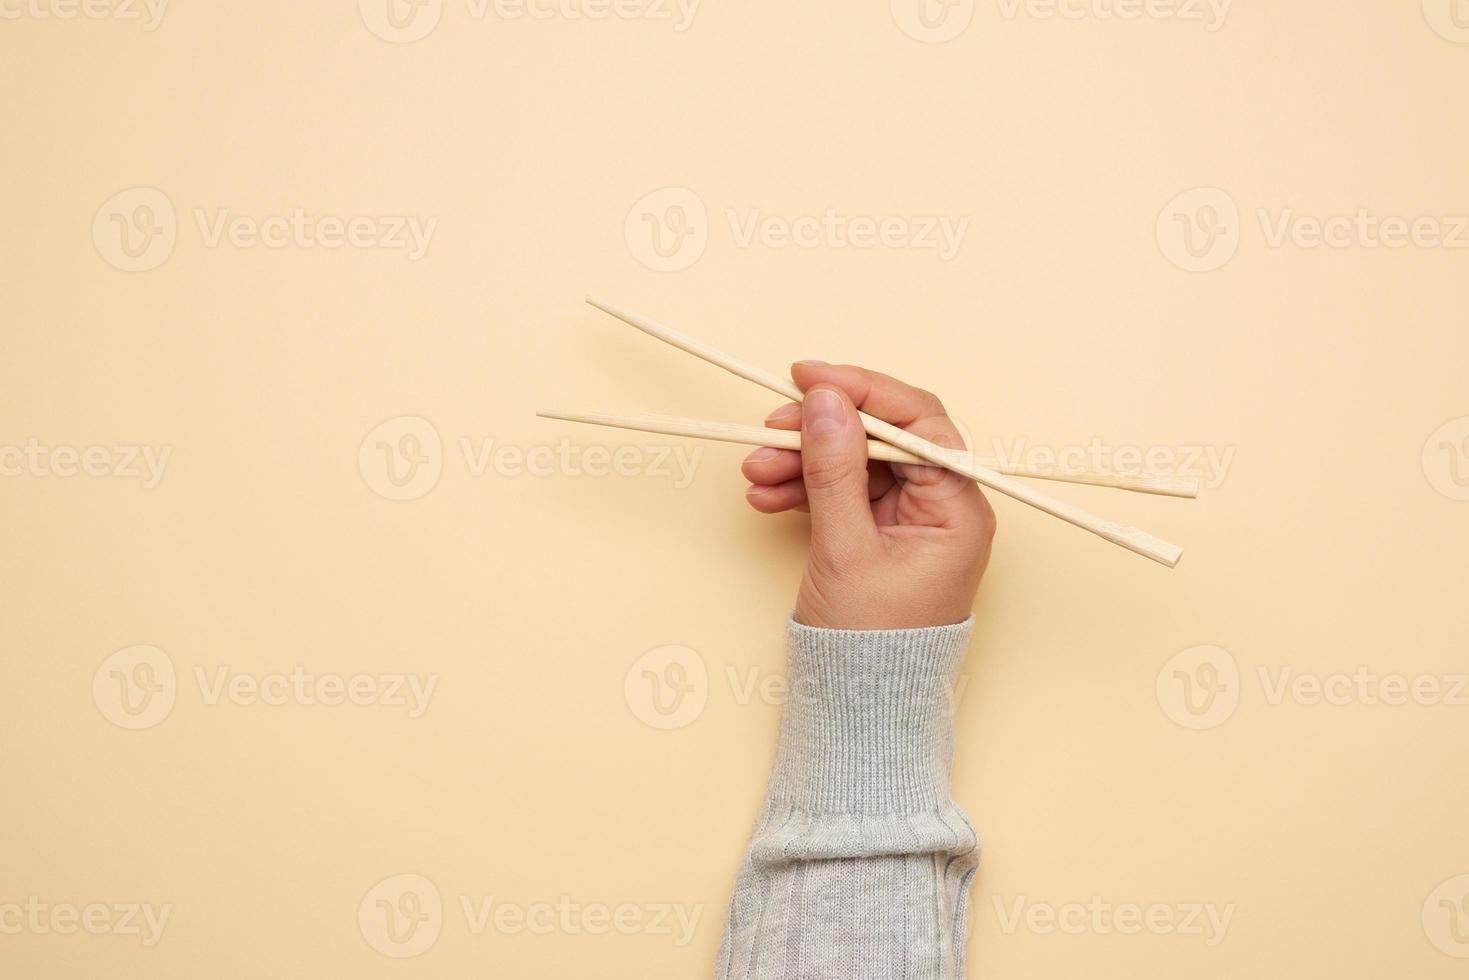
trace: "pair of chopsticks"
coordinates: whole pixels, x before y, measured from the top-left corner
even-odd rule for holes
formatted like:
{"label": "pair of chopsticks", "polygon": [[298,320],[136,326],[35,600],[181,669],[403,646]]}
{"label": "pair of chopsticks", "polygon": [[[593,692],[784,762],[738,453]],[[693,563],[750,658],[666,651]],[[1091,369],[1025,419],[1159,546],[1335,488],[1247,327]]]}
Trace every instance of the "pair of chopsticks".
{"label": "pair of chopsticks", "polygon": [[[1110,487],[1138,492],[1183,497],[1197,497],[1198,481],[1187,477],[1112,473],[1066,474],[977,458],[968,453],[934,444],[873,416],[858,412],[865,430],[874,439],[868,443],[869,458],[894,462],[936,465],[950,470],[1171,568],[1177,565],[1183,549],[1135,527],[1108,521],[1012,478],[1027,477]],[[540,417],[671,435],[777,448],[800,449],[800,432],[649,414],[634,416],[548,411],[537,412]],[[631,312],[589,297],[587,303],[662,341],[799,403],[805,395],[790,379],[747,364],[707,344]]]}

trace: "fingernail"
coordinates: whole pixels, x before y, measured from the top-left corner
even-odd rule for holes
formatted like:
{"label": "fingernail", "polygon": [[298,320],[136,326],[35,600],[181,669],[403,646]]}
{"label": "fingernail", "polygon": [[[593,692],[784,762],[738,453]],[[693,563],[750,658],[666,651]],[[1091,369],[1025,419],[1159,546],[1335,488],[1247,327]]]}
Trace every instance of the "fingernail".
{"label": "fingernail", "polygon": [[768,415],[766,421],[783,421],[800,414],[801,409],[799,404],[792,403],[788,403],[778,408]]}
{"label": "fingernail", "polygon": [[803,365],[816,367],[823,366],[828,366],[828,362],[816,359],[807,359],[805,360],[801,360],[795,363]]}
{"label": "fingernail", "polygon": [[841,399],[834,391],[824,388],[819,388],[808,393],[804,405],[804,414],[806,429],[811,434],[827,434],[839,431],[845,423],[845,410]]}
{"label": "fingernail", "polygon": [[746,496],[756,496],[767,492],[770,488],[769,486],[751,485],[746,491]]}
{"label": "fingernail", "polygon": [[747,458],[747,462],[761,462],[775,458],[778,454],[778,450],[770,447],[763,447],[751,453]]}

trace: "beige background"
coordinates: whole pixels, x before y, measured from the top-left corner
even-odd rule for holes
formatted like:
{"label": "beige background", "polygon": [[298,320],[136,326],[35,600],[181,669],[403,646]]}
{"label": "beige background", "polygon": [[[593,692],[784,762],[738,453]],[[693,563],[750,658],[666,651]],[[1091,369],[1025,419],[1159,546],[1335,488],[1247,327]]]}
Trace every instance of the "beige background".
{"label": "beige background", "polygon": [[[803,559],[801,518],[762,519],[742,504],[738,448],[705,448],[689,483],[667,473],[658,441],[534,419],[542,405],[758,420],[774,401],[581,305],[600,293],[773,367],[802,356],[871,364],[940,392],[977,442],[1215,453],[1196,503],[1063,486],[1056,493],[1186,546],[1172,572],[1006,500],[960,699],[956,794],[987,842],[972,902],[971,976],[1458,978],[1469,964],[1465,620],[1469,478],[1466,286],[1469,11],[1444,1],[1235,3],[1221,13],[1187,3],[1078,2],[1066,18],[1039,4],[851,4],[703,3],[686,20],[668,3],[537,7],[543,18],[457,0],[398,9],[337,3],[170,4],[150,31],[145,8],[97,0],[73,20],[66,0],[7,0],[0,26],[0,132],[4,132],[0,394],[0,636],[8,678],[0,688],[0,974],[17,977],[497,976],[697,977],[709,972],[728,888],[763,786],[780,702],[781,630]],[[887,240],[863,249],[822,228],[808,248],[742,234],[751,215],[785,222],[830,211],[842,221],[892,219]],[[299,210],[312,224],[275,247],[211,235],[220,217],[258,223]],[[372,244],[408,217],[433,228],[425,255]],[[925,247],[922,218],[968,223],[954,255]],[[1368,214],[1333,245],[1311,244],[1311,220]],[[1374,224],[1433,219],[1398,247],[1374,247]],[[588,447],[623,447],[622,475],[587,476]],[[154,944],[125,905],[170,915]],[[391,675],[435,685],[415,712]],[[170,454],[155,482],[130,450]],[[1193,905],[1229,917],[1222,936],[1192,917]],[[357,684],[360,704],[329,704],[334,685]],[[357,244],[319,245],[359,217]],[[1129,904],[1156,924],[1129,930]]]}

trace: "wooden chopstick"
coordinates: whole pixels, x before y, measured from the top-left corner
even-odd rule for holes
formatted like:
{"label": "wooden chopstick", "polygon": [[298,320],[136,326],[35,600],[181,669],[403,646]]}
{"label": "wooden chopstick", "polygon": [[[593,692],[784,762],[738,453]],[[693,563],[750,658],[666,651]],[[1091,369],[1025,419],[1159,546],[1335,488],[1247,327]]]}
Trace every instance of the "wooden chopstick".
{"label": "wooden chopstick", "polygon": [[[1175,567],[1182,555],[1182,548],[1134,527],[1109,521],[979,464],[967,453],[939,446],[865,413],[858,412],[867,434],[912,453],[929,462],[958,472],[986,486],[1169,567]],[[636,314],[588,296],[589,304],[658,339],[795,401],[803,401],[804,395],[793,381],[745,363],[709,345]]]}
{"label": "wooden chopstick", "polygon": [[[799,431],[774,429],[758,426],[651,414],[630,415],[543,410],[536,412],[539,417],[646,432],[756,446],[769,446],[799,451],[802,439]],[[1018,464],[1004,464],[995,460],[976,458],[978,464],[1007,475],[1113,488],[1143,493],[1189,498],[1197,497],[1198,478],[1141,474],[1094,472],[1066,473]],[[868,456],[872,459],[898,463],[931,465],[926,459],[884,442],[868,440]]]}

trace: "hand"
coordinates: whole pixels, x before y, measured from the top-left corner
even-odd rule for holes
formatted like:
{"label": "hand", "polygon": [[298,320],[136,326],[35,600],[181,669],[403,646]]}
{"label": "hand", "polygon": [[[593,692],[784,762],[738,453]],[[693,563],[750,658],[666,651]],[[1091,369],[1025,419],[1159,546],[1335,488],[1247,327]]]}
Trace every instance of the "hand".
{"label": "hand", "polygon": [[858,409],[948,448],[964,448],[959,433],[935,395],[859,367],[804,360],[792,366],[792,378],[805,394],[804,404],[789,403],[773,412],[765,424],[777,429],[801,429],[802,451],[762,448],[747,456],[741,471],[753,485],[746,491],[749,504],[763,513],[810,509],[811,545],[795,609],[796,620],[809,626],[862,630],[924,627],[957,623],[967,618],[988,560],[996,524],[994,513],[978,485],[962,476],[937,467],[869,461]]}

